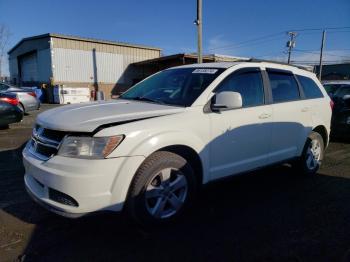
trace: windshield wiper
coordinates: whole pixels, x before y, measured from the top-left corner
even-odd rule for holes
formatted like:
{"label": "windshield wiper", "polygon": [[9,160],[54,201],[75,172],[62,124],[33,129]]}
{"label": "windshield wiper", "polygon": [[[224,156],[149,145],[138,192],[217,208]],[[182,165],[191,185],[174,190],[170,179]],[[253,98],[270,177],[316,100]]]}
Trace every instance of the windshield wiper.
{"label": "windshield wiper", "polygon": [[132,100],[143,101],[155,103],[162,104],[166,104],[163,102],[158,100],[154,100],[146,97],[141,96],[143,97],[140,96],[138,97],[131,98]]}

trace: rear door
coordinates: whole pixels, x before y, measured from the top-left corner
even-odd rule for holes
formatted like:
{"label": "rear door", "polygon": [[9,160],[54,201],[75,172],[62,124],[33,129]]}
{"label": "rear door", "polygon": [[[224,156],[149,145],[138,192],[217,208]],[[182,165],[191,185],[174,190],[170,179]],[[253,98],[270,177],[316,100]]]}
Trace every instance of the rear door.
{"label": "rear door", "polygon": [[302,92],[294,75],[293,72],[276,69],[267,68],[266,70],[269,80],[272,99],[273,122],[272,127],[272,135],[270,161],[273,163],[292,158],[298,155],[301,147],[304,145],[308,130],[311,130],[310,122],[311,122],[310,110],[302,98]]}

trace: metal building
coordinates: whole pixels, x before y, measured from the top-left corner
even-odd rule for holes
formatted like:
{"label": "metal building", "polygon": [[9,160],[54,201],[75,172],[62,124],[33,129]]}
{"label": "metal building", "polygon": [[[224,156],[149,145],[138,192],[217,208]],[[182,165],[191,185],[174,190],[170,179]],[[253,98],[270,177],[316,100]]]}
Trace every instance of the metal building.
{"label": "metal building", "polygon": [[[133,66],[138,74],[136,75],[140,78],[137,80],[141,80],[157,72],[171,67],[189,64],[197,63],[197,54],[181,53],[177,54],[150,59],[133,63]],[[245,60],[249,60],[249,58],[245,57],[231,56],[227,55],[213,54],[209,54],[207,55],[203,55],[202,60],[203,58],[203,63],[218,62],[232,62]]]}
{"label": "metal building", "polygon": [[71,87],[88,87],[91,89],[103,90],[107,97],[124,90],[131,86],[139,77],[139,72],[132,64],[140,61],[159,58],[161,54],[161,49],[152,47],[116,42],[77,37],[50,33],[41,35],[25,38],[20,41],[8,52],[9,56],[9,64],[11,83],[18,84],[24,86],[38,86],[44,83],[55,85],[65,85]]}

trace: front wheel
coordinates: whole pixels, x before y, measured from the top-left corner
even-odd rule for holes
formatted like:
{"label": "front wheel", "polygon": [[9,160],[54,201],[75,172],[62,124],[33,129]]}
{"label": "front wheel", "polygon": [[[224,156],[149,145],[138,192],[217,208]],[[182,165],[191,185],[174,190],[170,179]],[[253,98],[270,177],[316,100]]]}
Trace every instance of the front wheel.
{"label": "front wheel", "polygon": [[137,222],[144,225],[157,225],[166,223],[172,221],[177,218],[186,210],[193,200],[196,190],[196,181],[193,170],[189,163],[182,157],[171,152],[160,151],[153,154],[148,158],[145,161],[138,170],[133,180],[130,188],[126,206],[129,215]]}
{"label": "front wheel", "polygon": [[319,133],[315,132],[311,132],[307,139],[306,143],[304,147],[302,155],[298,160],[296,164],[296,167],[304,174],[313,175],[311,174],[316,174],[320,167],[324,156],[324,142],[322,137]]}

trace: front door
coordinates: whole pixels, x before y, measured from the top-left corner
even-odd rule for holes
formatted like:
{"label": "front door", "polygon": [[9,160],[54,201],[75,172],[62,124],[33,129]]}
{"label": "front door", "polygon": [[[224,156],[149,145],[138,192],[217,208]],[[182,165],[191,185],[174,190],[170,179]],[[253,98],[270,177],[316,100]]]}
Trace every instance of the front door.
{"label": "front door", "polygon": [[265,104],[265,100],[264,87],[261,74],[260,69],[256,68],[243,69],[228,76],[219,86],[215,91],[217,93],[221,91],[231,91],[238,92],[242,95],[243,108],[224,111],[210,114],[211,126],[210,159],[210,167],[211,179],[215,179],[254,169],[269,163],[269,150],[271,138],[271,126],[272,110],[271,105]]}

